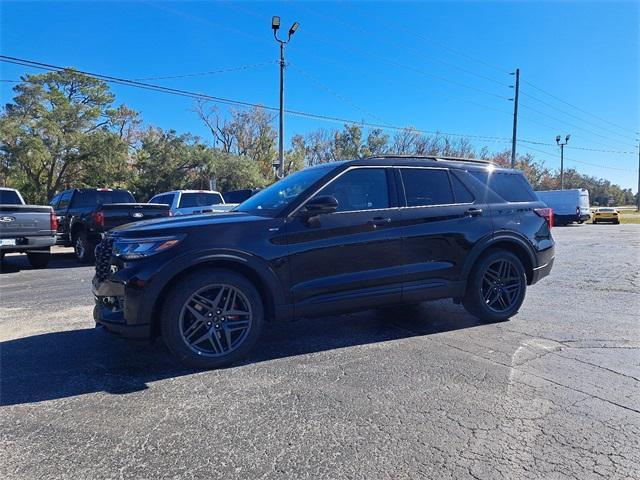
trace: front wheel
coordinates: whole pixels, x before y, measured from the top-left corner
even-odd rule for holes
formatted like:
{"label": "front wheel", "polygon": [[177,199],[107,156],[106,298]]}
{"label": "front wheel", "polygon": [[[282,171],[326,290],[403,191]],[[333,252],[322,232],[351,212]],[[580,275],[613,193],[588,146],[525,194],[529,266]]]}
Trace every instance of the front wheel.
{"label": "front wheel", "polygon": [[30,252],[27,253],[27,257],[30,265],[34,268],[46,268],[50,260],[51,255],[49,250],[44,250],[46,251]]}
{"label": "front wheel", "polygon": [[468,312],[484,321],[490,322],[505,321],[517,313],[524,300],[526,288],[526,275],[521,261],[516,255],[504,250],[496,250],[482,257],[474,267],[468,281],[467,290],[463,299],[463,305]]}
{"label": "front wheel", "polygon": [[264,324],[264,312],[261,296],[253,284],[243,276],[229,270],[216,269],[194,273],[183,279],[167,297],[171,300],[165,303],[161,318],[162,335],[170,351],[183,363],[191,367],[211,369],[229,366],[247,355],[259,338]]}
{"label": "front wheel", "polygon": [[82,231],[75,235],[73,241],[74,251],[76,258],[79,262],[86,263],[94,261],[94,253],[95,245],[90,241],[86,232]]}

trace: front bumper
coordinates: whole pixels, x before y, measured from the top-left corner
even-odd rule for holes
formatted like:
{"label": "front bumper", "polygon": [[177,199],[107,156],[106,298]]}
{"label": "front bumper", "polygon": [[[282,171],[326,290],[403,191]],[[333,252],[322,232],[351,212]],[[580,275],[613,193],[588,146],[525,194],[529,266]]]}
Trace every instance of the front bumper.
{"label": "front bumper", "polygon": [[97,326],[104,327],[108,332],[117,334],[123,337],[141,339],[150,338],[152,333],[151,324],[147,323],[131,323],[126,319],[137,319],[137,303],[134,295],[130,300],[125,292],[126,288],[124,284],[107,280],[99,283],[94,276],[93,283],[93,291],[95,303],[93,314]]}

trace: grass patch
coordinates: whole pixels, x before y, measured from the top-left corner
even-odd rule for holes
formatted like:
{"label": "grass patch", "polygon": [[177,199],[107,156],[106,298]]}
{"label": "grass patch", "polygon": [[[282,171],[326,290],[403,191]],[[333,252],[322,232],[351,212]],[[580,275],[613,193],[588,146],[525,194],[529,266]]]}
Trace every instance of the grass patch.
{"label": "grass patch", "polygon": [[640,213],[635,211],[624,210],[620,212],[620,219],[621,223],[626,224],[640,224]]}

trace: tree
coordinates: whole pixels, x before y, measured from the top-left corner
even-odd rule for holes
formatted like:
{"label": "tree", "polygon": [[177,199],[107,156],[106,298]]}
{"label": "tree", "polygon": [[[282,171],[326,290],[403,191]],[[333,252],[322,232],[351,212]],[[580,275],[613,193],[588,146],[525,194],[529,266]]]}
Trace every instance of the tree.
{"label": "tree", "polygon": [[103,162],[110,171],[124,171],[127,161],[127,142],[114,131],[119,126],[124,133],[134,112],[124,107],[112,108],[114,98],[106,83],[71,69],[22,77],[23,82],[14,87],[16,94],[12,103],[7,104],[0,119],[0,154],[7,178],[22,191],[30,202],[44,203],[63,187],[72,183],[78,186],[87,186],[92,179],[87,172],[96,170]]}
{"label": "tree", "polygon": [[277,158],[276,145],[277,135],[272,125],[275,116],[259,106],[248,110],[231,110],[231,118],[223,118],[218,108],[203,100],[196,102],[194,110],[210,131],[212,135],[215,147],[226,153],[246,157],[257,163],[264,177],[274,177],[273,165]]}

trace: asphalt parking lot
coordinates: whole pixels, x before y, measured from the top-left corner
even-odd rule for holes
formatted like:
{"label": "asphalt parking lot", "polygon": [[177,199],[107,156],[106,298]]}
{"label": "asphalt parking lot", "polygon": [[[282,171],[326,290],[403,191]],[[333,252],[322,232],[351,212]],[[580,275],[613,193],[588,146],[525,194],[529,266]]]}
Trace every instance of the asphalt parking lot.
{"label": "asphalt parking lot", "polygon": [[0,477],[7,479],[54,478],[323,478],[393,479],[398,478],[552,479],[639,478],[640,467],[640,225],[585,225],[554,229],[558,256],[551,276],[529,290],[523,309],[508,323],[482,325],[449,300],[408,308],[299,321],[269,329],[256,352],[241,365],[220,371],[195,372],[174,364],[160,343],[128,342],[93,329],[91,287],[92,267],[78,266],[68,254],[58,252],[47,270],[30,270],[24,256],[8,256],[0,280]]}

